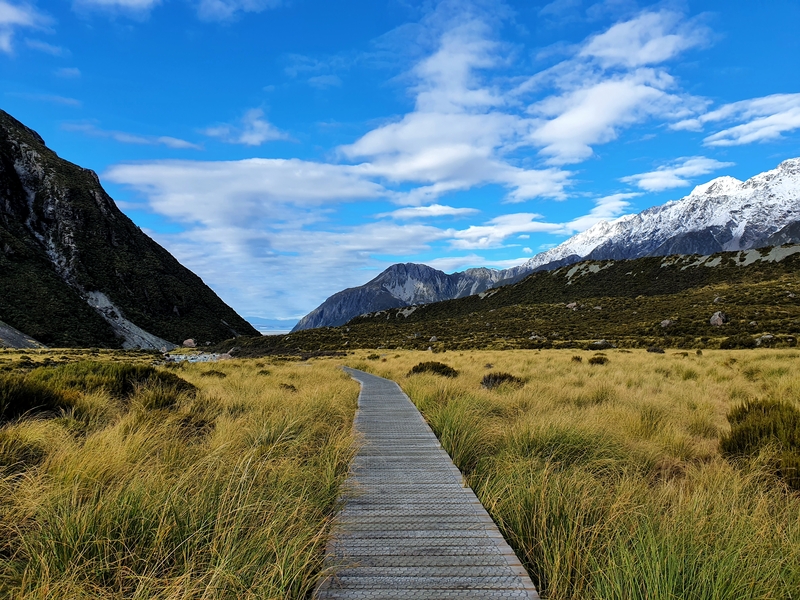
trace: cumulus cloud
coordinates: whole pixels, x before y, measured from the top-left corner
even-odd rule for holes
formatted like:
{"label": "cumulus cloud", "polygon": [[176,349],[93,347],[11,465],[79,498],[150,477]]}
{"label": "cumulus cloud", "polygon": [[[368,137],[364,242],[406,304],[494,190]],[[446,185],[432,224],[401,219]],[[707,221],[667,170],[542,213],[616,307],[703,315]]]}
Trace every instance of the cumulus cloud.
{"label": "cumulus cloud", "polygon": [[263,118],[265,112],[261,109],[252,109],[247,111],[237,125],[221,124],[206,128],[203,132],[206,136],[218,138],[228,143],[239,144],[251,146],[259,146],[265,142],[283,139],[288,139],[288,135],[278,129]]}
{"label": "cumulus cloud", "polygon": [[588,214],[577,218],[564,225],[564,233],[572,234],[584,231],[602,221],[606,221],[614,219],[624,214],[630,206],[629,200],[642,195],[637,192],[628,192],[626,193],[619,193],[599,198],[594,200],[595,205]]}
{"label": "cumulus cloud", "polygon": [[684,51],[701,44],[706,35],[705,28],[684,20],[680,13],[668,11],[642,13],[586,40],[571,57],[545,71],[535,74],[518,86],[516,92],[520,97],[549,90],[553,91],[529,105],[528,112],[532,117],[529,138],[551,165],[563,165],[582,161],[594,155],[594,146],[615,140],[623,129],[650,119],[677,120],[693,114],[703,105],[703,100],[675,92],[676,82],[662,64],[677,57]]}
{"label": "cumulus cloud", "polygon": [[22,3],[19,4],[10,2],[6,0],[0,0],[0,51],[10,53],[13,51],[13,38],[18,29],[41,29],[46,27],[50,23],[50,19],[31,5]]}
{"label": "cumulus cloud", "polygon": [[652,171],[624,177],[620,181],[633,184],[646,191],[656,192],[674,188],[687,186],[691,184],[690,178],[708,174],[726,167],[733,166],[734,163],[717,161],[717,160],[704,157],[690,157],[677,160],[667,165],[663,165]]}
{"label": "cumulus cloud", "polygon": [[202,150],[201,146],[182,139],[169,136],[150,136],[127,133],[127,132],[112,130],[104,130],[90,123],[65,123],[61,127],[68,131],[79,132],[93,137],[108,138],[121,143],[143,145],[160,145],[175,149],[189,149]]}

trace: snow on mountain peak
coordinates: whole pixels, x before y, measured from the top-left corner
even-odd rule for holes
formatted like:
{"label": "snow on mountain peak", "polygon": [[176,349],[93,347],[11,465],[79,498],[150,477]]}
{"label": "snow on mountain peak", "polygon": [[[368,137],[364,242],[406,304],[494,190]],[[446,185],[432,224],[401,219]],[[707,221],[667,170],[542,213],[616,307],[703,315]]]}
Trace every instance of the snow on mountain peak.
{"label": "snow on mountain peak", "polygon": [[705,195],[728,195],[741,189],[743,182],[731,176],[723,176],[712,180],[706,183],[696,186],[689,195],[690,197]]}

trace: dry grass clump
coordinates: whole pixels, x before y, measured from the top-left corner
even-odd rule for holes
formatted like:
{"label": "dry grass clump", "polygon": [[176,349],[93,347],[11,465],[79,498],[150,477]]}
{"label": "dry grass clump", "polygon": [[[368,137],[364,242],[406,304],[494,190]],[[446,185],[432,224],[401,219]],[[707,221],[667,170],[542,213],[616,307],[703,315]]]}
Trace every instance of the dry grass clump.
{"label": "dry grass clump", "polygon": [[[462,374],[455,380],[423,375],[407,379],[402,376],[420,353],[405,353],[387,365],[375,365],[374,373],[396,379],[417,405],[523,561],[542,594],[549,599],[711,598],[800,598],[800,499],[775,472],[781,450],[773,442],[761,446],[753,453],[730,458],[720,451],[720,439],[735,436],[726,416],[738,405],[776,401],[800,409],[800,376],[796,376],[798,353],[790,350],[738,350],[734,352],[707,350],[701,355],[675,356],[642,351],[616,352],[602,370],[571,359],[575,351],[452,352],[450,362]],[[526,387],[499,394],[479,387],[487,362],[525,379]]]}
{"label": "dry grass clump", "polygon": [[[139,599],[230,598],[305,598],[312,589],[321,568],[328,527],[352,451],[351,423],[359,387],[328,361],[315,364],[274,363],[268,375],[256,375],[259,369],[248,361],[229,361],[214,368],[227,376],[204,377],[208,366],[186,364],[171,371],[131,366],[110,360],[102,365],[44,367],[15,375],[65,394],[72,403],[34,418],[19,415],[0,428],[0,597],[28,599],[61,598]],[[288,394],[278,386],[283,379],[304,381],[295,394]]]}

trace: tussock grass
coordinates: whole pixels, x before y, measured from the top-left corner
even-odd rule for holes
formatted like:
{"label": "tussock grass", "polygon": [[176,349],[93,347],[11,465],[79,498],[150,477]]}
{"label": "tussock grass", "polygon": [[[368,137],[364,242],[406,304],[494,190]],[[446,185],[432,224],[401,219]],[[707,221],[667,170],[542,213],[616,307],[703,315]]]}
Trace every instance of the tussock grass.
{"label": "tussock grass", "polygon": [[[98,364],[81,363],[29,369],[11,375],[69,396],[72,404],[36,417],[21,415],[0,426],[0,597],[28,599],[95,598],[107,599],[270,598],[306,598],[319,576],[330,521],[352,452],[351,426],[358,386],[331,363],[325,360],[312,365],[284,362],[271,363],[268,374],[250,361],[228,361],[214,366],[224,376],[207,376],[208,366],[190,364],[168,372],[145,364],[135,365],[105,353]],[[286,380],[297,381],[294,393],[279,385]]]}
{"label": "tussock grass", "polygon": [[[607,351],[609,361],[601,369],[573,359],[574,351],[448,352],[448,362],[461,373],[458,379],[447,380],[427,374],[404,376],[421,353],[404,352],[372,368],[374,373],[396,379],[415,402],[525,564],[541,592],[547,599],[713,599],[800,598],[800,498],[776,473],[775,465],[789,465],[782,455],[787,446],[761,445],[752,454],[722,454],[719,441],[732,439],[727,415],[733,411],[732,422],[748,422],[743,406],[780,405],[781,421],[787,428],[800,404],[798,352],[783,350],[706,350],[703,354],[672,355],[641,351]],[[487,363],[525,379],[525,387],[498,393],[481,387]]]}

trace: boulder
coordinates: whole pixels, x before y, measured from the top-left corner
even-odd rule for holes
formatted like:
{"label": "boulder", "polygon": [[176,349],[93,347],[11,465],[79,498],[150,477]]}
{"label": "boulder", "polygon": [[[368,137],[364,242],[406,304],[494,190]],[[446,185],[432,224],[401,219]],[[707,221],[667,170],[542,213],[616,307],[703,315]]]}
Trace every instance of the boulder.
{"label": "boulder", "polygon": [[669,319],[664,319],[660,324],[661,327],[664,328],[670,327],[675,322]]}
{"label": "boulder", "polygon": [[432,336],[429,340],[429,342],[437,342],[438,340],[439,339],[435,336]]}
{"label": "boulder", "polygon": [[189,338],[183,341],[182,346],[188,348],[194,348],[196,347],[196,343],[194,339]]}
{"label": "boulder", "polygon": [[603,339],[592,342],[589,347],[596,350],[601,349],[605,349],[614,348],[615,346],[611,343],[604,339]]}
{"label": "boulder", "polygon": [[721,326],[729,321],[729,317],[725,312],[721,311],[716,311],[712,316],[709,321],[710,324],[714,326]]}
{"label": "boulder", "polygon": [[577,302],[574,302],[566,304],[566,308],[574,310],[577,310]]}

